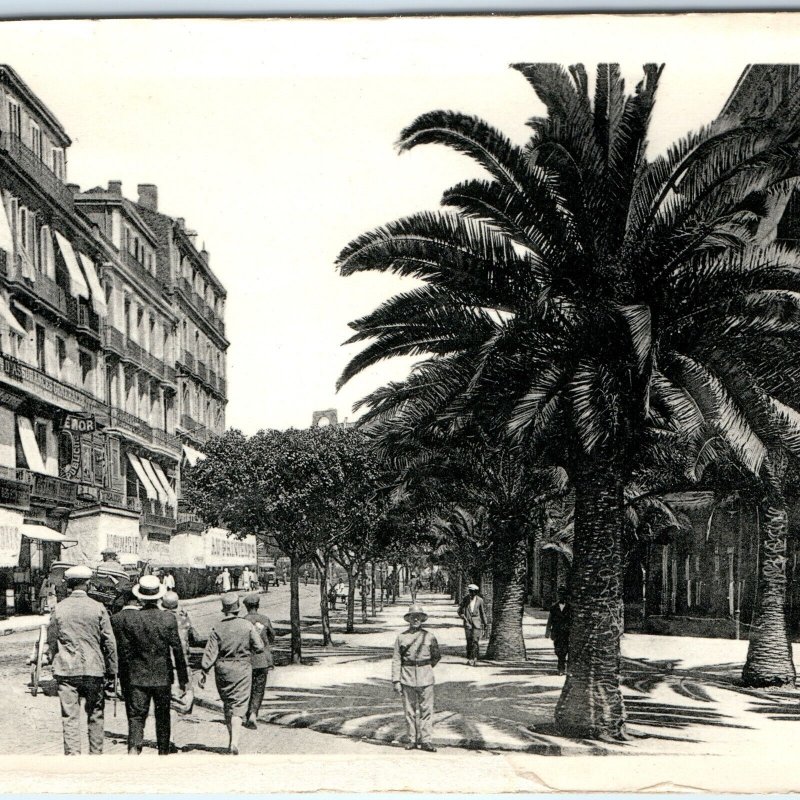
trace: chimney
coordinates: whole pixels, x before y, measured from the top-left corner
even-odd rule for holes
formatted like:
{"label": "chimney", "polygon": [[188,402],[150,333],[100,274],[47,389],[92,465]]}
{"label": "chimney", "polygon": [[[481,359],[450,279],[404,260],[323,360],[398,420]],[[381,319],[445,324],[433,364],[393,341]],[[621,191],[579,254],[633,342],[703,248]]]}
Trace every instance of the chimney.
{"label": "chimney", "polygon": [[71,192],[74,196],[80,193],[80,185],[72,183],[68,183],[66,186],[67,190]]}
{"label": "chimney", "polygon": [[204,247],[201,251],[200,254],[201,257],[206,264],[209,264],[210,255],[208,251]]}
{"label": "chimney", "polygon": [[185,219],[183,218],[176,218],[176,221],[175,219],[177,225],[180,230],[184,230],[185,228]]}
{"label": "chimney", "polygon": [[108,182],[108,192],[112,194],[122,195],[122,182],[118,180],[112,180]]}
{"label": "chimney", "polygon": [[138,204],[156,213],[158,209],[158,190],[156,185],[152,184],[139,184],[137,188],[138,190]]}

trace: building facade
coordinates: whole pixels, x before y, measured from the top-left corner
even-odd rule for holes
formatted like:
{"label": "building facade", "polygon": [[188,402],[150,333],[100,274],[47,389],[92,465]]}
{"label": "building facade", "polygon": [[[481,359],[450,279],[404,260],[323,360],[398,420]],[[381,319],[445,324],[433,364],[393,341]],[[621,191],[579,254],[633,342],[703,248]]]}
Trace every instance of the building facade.
{"label": "building facade", "polygon": [[194,457],[210,435],[224,431],[226,396],[225,290],[182,221],[158,212],[156,187],[141,184],[136,202],[124,198],[119,181],[83,192],[67,181],[68,135],[53,114],[10,67],[0,66],[0,441],[0,615],[35,608],[40,583],[54,560],[94,564],[105,546],[115,547],[124,563],[171,564],[175,534],[188,531],[200,535],[201,525],[189,514],[179,514],[181,463]]}

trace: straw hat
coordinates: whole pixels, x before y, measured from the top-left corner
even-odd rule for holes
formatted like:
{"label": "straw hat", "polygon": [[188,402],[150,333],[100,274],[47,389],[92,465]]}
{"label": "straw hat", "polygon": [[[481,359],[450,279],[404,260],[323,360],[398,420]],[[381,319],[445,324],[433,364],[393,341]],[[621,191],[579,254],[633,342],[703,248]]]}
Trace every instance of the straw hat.
{"label": "straw hat", "polygon": [[467,586],[468,591],[469,590],[474,591],[480,591],[480,587],[477,585],[473,583],[472,583]]}
{"label": "straw hat", "polygon": [[423,622],[427,620],[428,616],[424,611],[421,605],[416,604],[412,604],[409,609],[407,613],[404,615],[404,619],[408,620],[412,617],[416,617],[420,618]]}
{"label": "straw hat", "polygon": [[92,578],[92,570],[88,567],[84,565],[77,565],[67,569],[64,574],[64,578],[69,581],[86,581]]}
{"label": "straw hat", "polygon": [[164,595],[162,602],[162,607],[167,610],[173,610],[178,608],[179,602],[179,596],[176,592],[172,591],[167,591]]}
{"label": "straw hat", "polygon": [[139,580],[132,590],[135,596],[142,601],[156,601],[164,597],[166,592],[166,588],[155,575],[144,575]]}

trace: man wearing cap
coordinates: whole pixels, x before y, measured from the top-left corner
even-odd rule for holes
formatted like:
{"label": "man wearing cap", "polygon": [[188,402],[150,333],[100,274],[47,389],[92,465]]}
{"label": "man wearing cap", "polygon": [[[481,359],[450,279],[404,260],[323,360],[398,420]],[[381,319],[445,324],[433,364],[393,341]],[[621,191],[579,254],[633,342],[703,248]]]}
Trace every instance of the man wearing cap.
{"label": "man wearing cap", "polygon": [[467,660],[470,665],[475,666],[480,654],[479,643],[484,631],[488,626],[488,621],[486,613],[484,599],[479,595],[479,586],[473,583],[468,585],[468,594],[461,602],[458,612],[463,621],[465,631],[467,651]]}
{"label": "man wearing cap", "polygon": [[171,686],[173,682],[173,660],[182,692],[188,683],[188,671],[175,615],[157,607],[167,590],[156,575],[142,576],[132,590],[141,604],[140,610],[126,615],[115,627],[121,662],[129,680],[128,754],[141,754],[145,724],[152,698],[154,706],[158,755],[167,755],[170,751],[171,726],[170,721]]}
{"label": "man wearing cap", "polygon": [[260,602],[260,596],[256,593],[244,596],[243,601],[247,613],[244,618],[253,624],[265,645],[263,653],[251,652],[252,682],[247,715],[243,723],[244,727],[251,729],[257,729],[257,715],[262,703],[269,671],[275,666],[270,646],[275,642],[275,633],[269,618],[258,613]]}
{"label": "man wearing cap", "polygon": [[106,548],[101,552],[102,562],[101,567],[106,570],[123,573],[124,569],[119,560],[117,552],[112,548]]}
{"label": "man wearing cap", "polygon": [[60,700],[65,755],[81,754],[80,713],[80,698],[84,699],[88,725],[89,754],[102,754],[104,741],[104,679],[117,676],[117,650],[109,616],[103,605],[87,596],[87,587],[93,571],[85,566],[74,566],[65,571],[65,579],[71,594],[57,605],[51,616],[48,631],[48,644]]}
{"label": "man wearing cap", "polygon": [[410,750],[417,748],[430,752],[437,751],[432,742],[432,722],[434,703],[434,668],[441,658],[439,646],[434,635],[421,626],[428,617],[420,605],[412,604],[404,618],[409,622],[409,628],[398,636],[395,643],[392,664],[392,680],[395,691],[403,697],[404,712],[408,730],[408,742],[405,748]]}

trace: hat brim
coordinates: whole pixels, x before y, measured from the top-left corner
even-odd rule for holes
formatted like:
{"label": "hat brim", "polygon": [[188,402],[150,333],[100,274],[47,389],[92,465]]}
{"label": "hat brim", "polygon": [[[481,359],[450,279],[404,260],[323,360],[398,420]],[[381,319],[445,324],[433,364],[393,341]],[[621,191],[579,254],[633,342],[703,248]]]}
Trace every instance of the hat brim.
{"label": "hat brim", "polygon": [[139,586],[137,583],[132,589],[133,594],[139,599],[145,601],[156,601],[162,599],[166,593],[167,589],[163,584],[160,586],[159,591],[155,594],[144,594],[139,590]]}
{"label": "hat brim", "polygon": [[412,613],[408,613],[404,615],[404,619],[408,621],[412,618],[420,618],[424,623],[428,618],[428,614],[423,612],[422,613],[418,612],[414,612]]}

